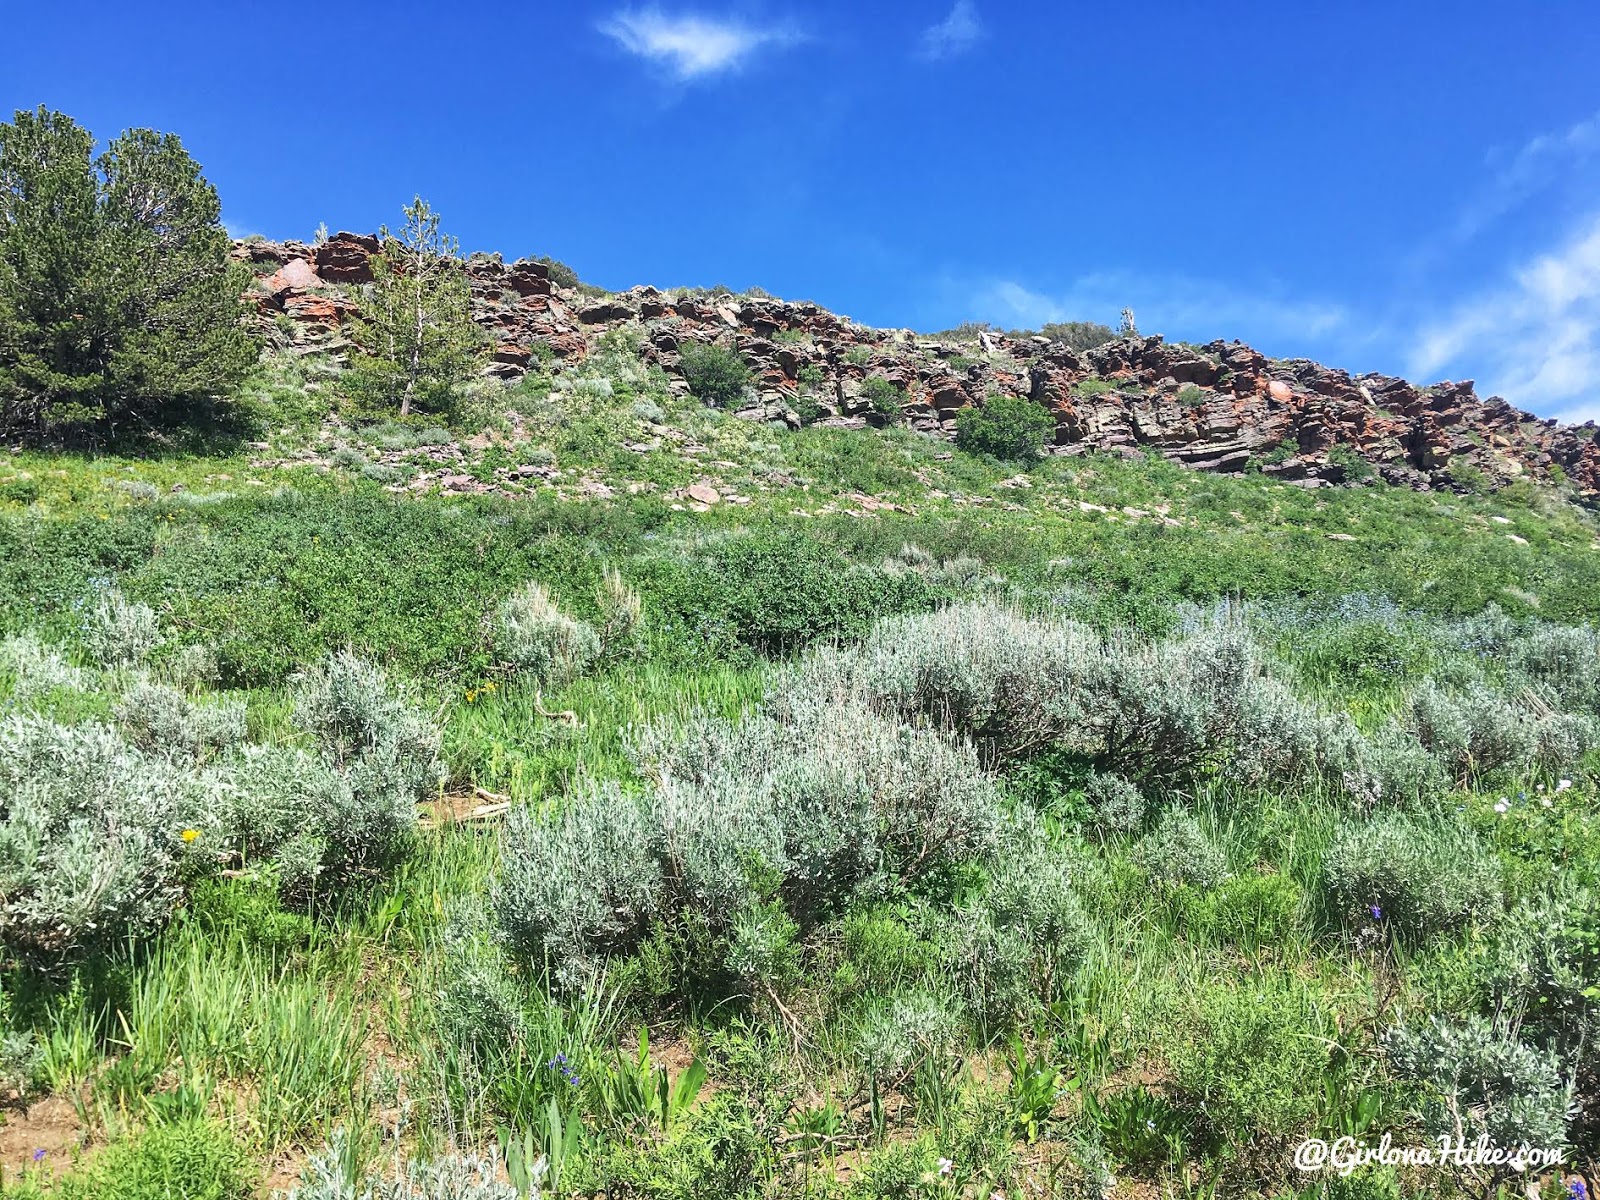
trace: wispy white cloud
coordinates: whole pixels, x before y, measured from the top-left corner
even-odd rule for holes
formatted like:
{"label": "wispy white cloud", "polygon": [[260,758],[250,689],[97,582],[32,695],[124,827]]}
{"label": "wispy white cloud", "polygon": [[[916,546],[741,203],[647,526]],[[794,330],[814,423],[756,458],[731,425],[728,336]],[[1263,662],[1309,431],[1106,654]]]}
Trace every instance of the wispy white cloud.
{"label": "wispy white cloud", "polygon": [[1081,276],[1059,290],[1039,291],[1012,280],[993,280],[978,287],[968,301],[980,318],[1003,325],[1036,328],[1045,323],[1070,320],[1095,320],[1115,327],[1122,308],[1132,307],[1141,328],[1175,337],[1208,340],[1218,337],[1264,340],[1304,347],[1307,340],[1351,333],[1351,317],[1341,305],[1315,299],[1297,299],[1272,289],[1241,289],[1216,282],[1177,276],[1154,277],[1119,271]]}
{"label": "wispy white cloud", "polygon": [[670,15],[651,8],[621,11],[601,24],[598,29],[631,53],[666,68],[679,80],[688,81],[739,68],[761,48],[792,43],[798,39],[794,30],[783,26],[758,27],[733,18],[718,18],[692,14]]}
{"label": "wispy white cloud", "polygon": [[1416,377],[1429,378],[1466,363],[1488,370],[1478,390],[1501,394],[1518,406],[1557,416],[1562,421],[1600,420],[1600,212],[1594,212],[1560,245],[1515,269],[1507,280],[1466,300],[1442,319],[1424,326],[1418,334],[1409,369]]}
{"label": "wispy white cloud", "polygon": [[924,30],[917,44],[917,56],[929,62],[954,57],[970,49],[982,38],[984,31],[973,0],[957,0],[948,16],[942,21]]}
{"label": "wispy white cloud", "polygon": [[1497,149],[1485,156],[1491,175],[1482,191],[1464,206],[1454,230],[1459,240],[1472,237],[1499,218],[1589,163],[1600,159],[1600,112],[1561,130],[1539,134],[1513,150]]}

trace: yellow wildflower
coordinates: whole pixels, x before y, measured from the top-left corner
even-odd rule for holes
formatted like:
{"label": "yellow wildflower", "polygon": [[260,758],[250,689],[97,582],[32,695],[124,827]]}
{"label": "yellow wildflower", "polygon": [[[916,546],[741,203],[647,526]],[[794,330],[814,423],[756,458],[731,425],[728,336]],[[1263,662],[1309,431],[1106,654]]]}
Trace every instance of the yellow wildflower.
{"label": "yellow wildflower", "polygon": [[181,832],[180,836],[185,843],[193,843],[199,836],[199,831],[192,828],[186,828]]}

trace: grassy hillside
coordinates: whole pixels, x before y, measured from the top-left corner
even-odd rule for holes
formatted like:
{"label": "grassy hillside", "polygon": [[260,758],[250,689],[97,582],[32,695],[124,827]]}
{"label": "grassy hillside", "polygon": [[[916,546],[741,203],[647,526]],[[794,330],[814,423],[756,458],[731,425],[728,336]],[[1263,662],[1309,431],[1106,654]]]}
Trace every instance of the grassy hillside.
{"label": "grassy hillside", "polygon": [[680,395],[615,345],[578,371],[478,392],[450,429],[329,412],[330,369],[271,366],[241,399],[262,440],[220,449],[0,456],[0,781],[12,797],[0,839],[5,1185],[27,1196],[361,1196],[364,1179],[416,1178],[380,1195],[720,1197],[1482,1195],[1512,1178],[1490,1168],[1370,1168],[1343,1182],[1294,1170],[1298,1142],[1345,1135],[1415,1144],[1443,1130],[1567,1149],[1567,1168],[1542,1172],[1550,1197],[1600,1155],[1600,953],[1600,526],[1559,492],[1525,485],[1464,497],[1371,485],[1310,490],[1135,458],[1054,457],[1024,471],[900,428],[788,430],[735,419]]}

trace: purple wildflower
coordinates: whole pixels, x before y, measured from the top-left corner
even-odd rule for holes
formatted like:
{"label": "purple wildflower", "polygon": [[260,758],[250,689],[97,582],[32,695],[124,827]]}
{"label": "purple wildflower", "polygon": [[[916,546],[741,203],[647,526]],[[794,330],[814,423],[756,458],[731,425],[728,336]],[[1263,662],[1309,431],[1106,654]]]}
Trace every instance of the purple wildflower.
{"label": "purple wildflower", "polygon": [[1374,904],[1368,907],[1373,921],[1380,921],[1384,918],[1380,905]]}
{"label": "purple wildflower", "polygon": [[46,1151],[42,1148],[36,1148],[32,1155],[32,1160],[35,1164],[41,1162],[46,1156]]}
{"label": "purple wildflower", "polygon": [[564,1080],[569,1086],[578,1087],[581,1083],[581,1076],[569,1065],[569,1061],[566,1055],[558,1052],[547,1064],[548,1069],[559,1072]]}

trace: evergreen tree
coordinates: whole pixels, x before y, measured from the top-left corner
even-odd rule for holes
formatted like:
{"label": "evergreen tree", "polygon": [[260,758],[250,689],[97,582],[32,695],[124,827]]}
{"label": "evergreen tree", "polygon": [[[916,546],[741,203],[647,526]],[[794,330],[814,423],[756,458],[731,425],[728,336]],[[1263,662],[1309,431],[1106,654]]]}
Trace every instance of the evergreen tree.
{"label": "evergreen tree", "polygon": [[482,359],[487,338],[472,320],[470,285],[460,261],[458,242],[441,231],[439,215],[419,196],[404,210],[406,223],[397,236],[381,228],[381,251],[371,259],[373,282],[359,322],[357,340],[364,350],[352,365],[350,385],[357,396],[375,407],[399,400],[399,415],[409,416],[414,407],[436,412],[449,407],[459,387],[473,376]]}
{"label": "evergreen tree", "polygon": [[113,272],[111,284],[121,334],[107,372],[108,401],[116,412],[156,424],[170,424],[192,416],[189,406],[232,389],[258,358],[259,347],[241,326],[242,295],[249,282],[248,268],[228,262],[231,238],[221,224],[219,197],[175,136],[139,128],[116,138],[102,157],[104,242]]}
{"label": "evergreen tree", "polygon": [[230,241],[221,224],[218,196],[176,136],[138,129],[122,134],[95,160],[91,135],[70,118],[41,107],[0,125],[0,428],[32,436],[184,422],[233,388],[256,359],[257,348],[240,323],[248,271],[228,261]]}
{"label": "evergreen tree", "polygon": [[17,111],[13,125],[0,124],[0,425],[38,432],[51,423],[83,421],[95,417],[104,367],[109,362],[111,323],[99,281],[103,275],[98,240],[99,218],[90,134],[67,117],[41,109],[36,113]]}

